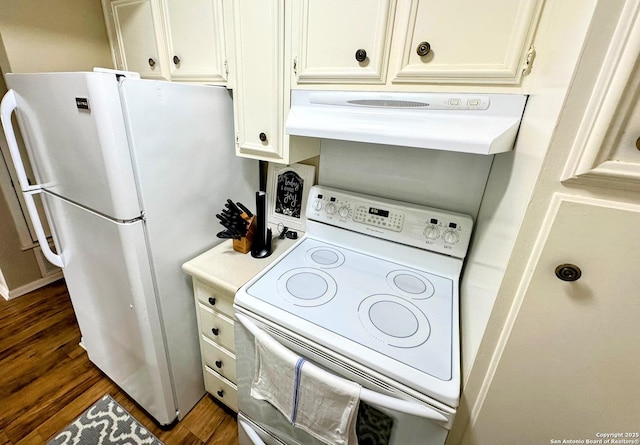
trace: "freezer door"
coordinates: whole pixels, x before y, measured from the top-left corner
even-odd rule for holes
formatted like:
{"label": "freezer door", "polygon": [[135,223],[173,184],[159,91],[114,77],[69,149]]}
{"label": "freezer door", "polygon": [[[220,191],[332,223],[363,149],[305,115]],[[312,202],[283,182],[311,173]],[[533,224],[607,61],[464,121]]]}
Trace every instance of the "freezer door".
{"label": "freezer door", "polygon": [[6,74],[6,85],[14,91],[17,106],[15,110],[36,182],[49,191],[88,208],[116,219],[127,220],[140,216],[141,209],[137,195],[116,76],[109,73],[79,72],[65,73]]}
{"label": "freezer door", "polygon": [[214,215],[223,209],[227,198],[241,202],[253,208],[255,201],[255,192],[259,187],[259,166],[257,161],[235,157],[232,102],[229,91],[222,87],[182,84],[144,80],[124,79],[121,84],[121,92],[138,186],[145,213],[150,252],[158,286],[158,291],[180,413],[184,415],[202,396],[202,372],[195,309],[190,278],[182,272],[181,265],[220,242],[215,235],[222,228]]}
{"label": "freezer door", "polygon": [[64,274],[82,336],[82,342],[91,361],[157,420],[161,424],[169,424],[177,417],[171,379],[145,240],[143,221],[132,223],[117,223],[49,194],[44,193],[43,200],[51,221],[56,245],[65,262]]}

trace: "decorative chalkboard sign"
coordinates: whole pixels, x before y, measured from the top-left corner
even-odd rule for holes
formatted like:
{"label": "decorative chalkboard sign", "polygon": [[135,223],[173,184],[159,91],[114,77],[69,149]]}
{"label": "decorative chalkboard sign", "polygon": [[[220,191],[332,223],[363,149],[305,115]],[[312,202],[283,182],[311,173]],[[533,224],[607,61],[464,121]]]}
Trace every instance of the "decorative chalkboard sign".
{"label": "decorative chalkboard sign", "polygon": [[305,230],[305,215],[307,199],[309,191],[314,182],[315,167],[302,164],[294,164],[287,166],[276,165],[270,163],[268,168],[267,191],[269,203],[269,222],[276,224],[281,223],[290,229]]}

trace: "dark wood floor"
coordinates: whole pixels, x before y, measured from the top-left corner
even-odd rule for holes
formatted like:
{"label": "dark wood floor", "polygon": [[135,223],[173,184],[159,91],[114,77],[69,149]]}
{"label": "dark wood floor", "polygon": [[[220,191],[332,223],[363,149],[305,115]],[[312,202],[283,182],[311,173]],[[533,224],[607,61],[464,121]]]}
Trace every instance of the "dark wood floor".
{"label": "dark wood floor", "polygon": [[79,345],[80,335],[64,281],[60,281],[8,302],[0,297],[0,445],[31,445],[44,444],[105,394],[109,394],[167,445],[238,445],[237,428],[234,414],[218,405],[211,396],[206,395],[187,416],[170,431],[164,431],[157,427],[151,419],[89,361],[85,352]]}

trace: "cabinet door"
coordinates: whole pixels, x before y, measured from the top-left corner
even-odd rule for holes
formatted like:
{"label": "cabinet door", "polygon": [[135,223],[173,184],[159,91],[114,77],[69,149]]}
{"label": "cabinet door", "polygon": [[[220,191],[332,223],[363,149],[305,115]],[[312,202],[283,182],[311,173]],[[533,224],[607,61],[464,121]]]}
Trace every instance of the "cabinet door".
{"label": "cabinet door", "polygon": [[312,83],[384,83],[385,79],[396,0],[352,0],[348,2],[337,0],[304,0],[297,5],[297,9],[293,14],[292,31],[293,57],[295,61],[294,70],[297,84]]}
{"label": "cabinet door", "polygon": [[162,56],[164,50],[160,48],[156,37],[161,26],[161,22],[157,12],[157,7],[152,0],[116,0],[111,3],[116,37],[122,58],[123,69],[140,73],[142,78],[168,78],[168,73],[165,66],[163,66],[164,60]]}
{"label": "cabinet door", "polygon": [[271,1],[257,0],[244,0],[234,2],[234,23],[236,58],[236,87],[234,91],[234,106],[237,137],[237,146],[238,154],[278,160],[283,157],[283,135],[284,131],[283,120],[284,115],[283,100],[285,94],[283,70],[284,56],[284,0]]}
{"label": "cabinet door", "polygon": [[438,0],[412,0],[399,5],[394,33],[393,52],[399,56],[393,63],[392,83],[411,82],[488,83],[512,84],[519,82],[531,40],[543,0],[450,0],[445,2]]}
{"label": "cabinet door", "polygon": [[175,80],[224,82],[227,76],[226,69],[223,12],[223,0],[191,0],[187,2],[180,0],[165,0],[165,12],[167,27],[168,50],[171,78]]}
{"label": "cabinet door", "polygon": [[[503,330],[510,333],[481,409],[474,424],[471,442],[475,444],[502,444],[517,443],[540,444],[559,443],[565,439],[588,439],[596,441],[603,433],[616,432],[631,434],[628,439],[637,441],[640,400],[637,393],[640,383],[640,355],[638,349],[640,306],[638,295],[640,276],[636,269],[640,240],[640,206],[566,195],[557,195],[547,218],[548,231],[531,259],[532,273],[526,287],[520,307],[512,328]],[[573,263],[581,269],[583,275],[576,281],[561,281],[553,272],[562,263]]]}

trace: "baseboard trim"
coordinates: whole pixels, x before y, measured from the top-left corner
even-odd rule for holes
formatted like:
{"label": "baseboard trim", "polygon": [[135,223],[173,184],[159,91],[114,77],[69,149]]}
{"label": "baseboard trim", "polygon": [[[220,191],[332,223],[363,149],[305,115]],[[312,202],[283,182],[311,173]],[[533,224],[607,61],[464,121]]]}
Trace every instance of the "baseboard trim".
{"label": "baseboard trim", "polygon": [[62,270],[52,274],[14,289],[8,291],[8,295],[2,294],[3,297],[7,300],[11,300],[17,298],[51,283],[60,279],[63,278]]}

